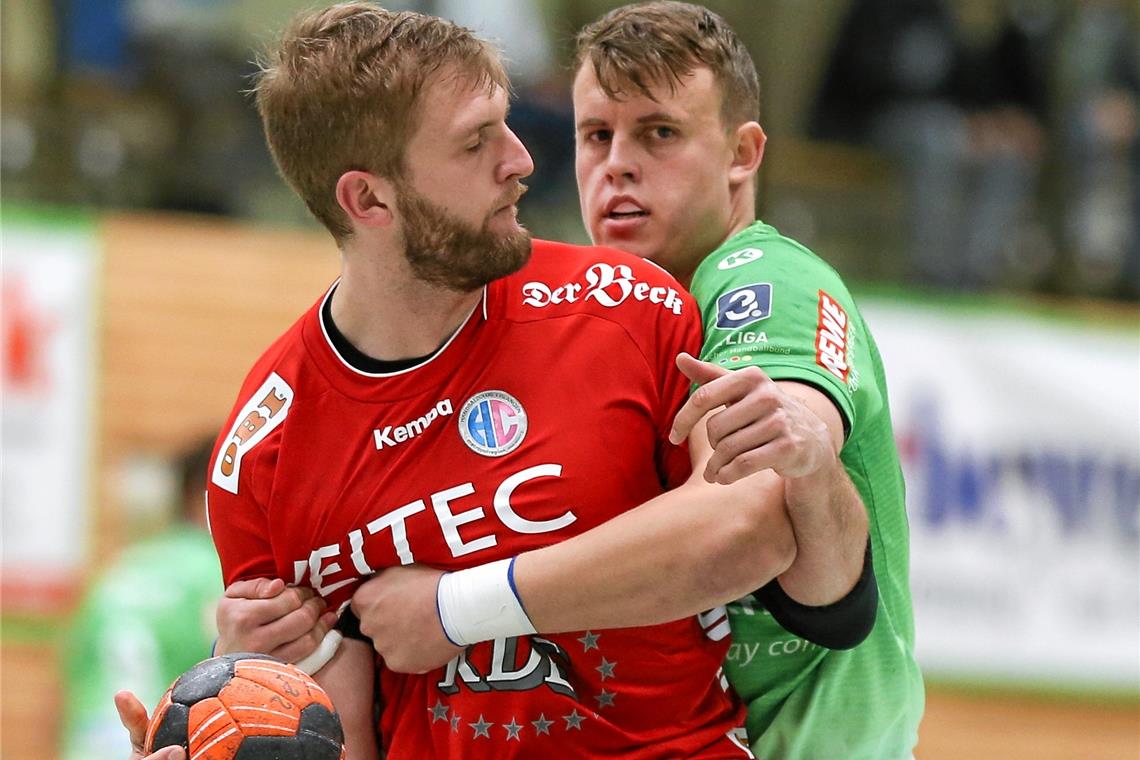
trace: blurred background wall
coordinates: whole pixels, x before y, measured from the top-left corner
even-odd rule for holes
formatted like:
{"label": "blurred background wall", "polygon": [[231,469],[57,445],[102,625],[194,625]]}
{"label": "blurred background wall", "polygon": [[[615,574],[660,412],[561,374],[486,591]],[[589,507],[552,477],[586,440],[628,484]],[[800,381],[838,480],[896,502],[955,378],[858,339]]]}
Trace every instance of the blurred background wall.
{"label": "blurred background wall", "polygon": [[[919,758],[1138,758],[1140,753],[1140,74],[1137,3],[1105,0],[709,0],[745,38],[759,66],[769,144],[762,173],[761,217],[815,249],[851,282],[884,353],[907,480],[919,652],[931,686]],[[57,757],[60,701],[57,659],[80,594],[128,543],[155,531],[173,511],[172,458],[190,441],[219,425],[252,359],[336,276],[336,249],[274,173],[245,89],[255,50],[303,4],[292,0],[0,0],[0,227],[3,261],[2,633],[0,758]],[[617,3],[600,0],[437,0],[388,4],[447,15],[504,42],[518,90],[511,121],[536,158],[523,218],[536,235],[585,242],[574,187],[568,62],[574,31]]]}

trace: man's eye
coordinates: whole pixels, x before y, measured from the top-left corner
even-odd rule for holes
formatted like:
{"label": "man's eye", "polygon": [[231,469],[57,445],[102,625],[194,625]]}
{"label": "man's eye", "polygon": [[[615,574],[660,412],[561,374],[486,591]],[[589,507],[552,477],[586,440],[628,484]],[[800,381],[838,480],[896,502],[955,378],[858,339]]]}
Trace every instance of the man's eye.
{"label": "man's eye", "polygon": [[659,139],[668,139],[676,136],[677,132],[674,128],[667,126],[657,126],[652,129],[652,137]]}
{"label": "man's eye", "polygon": [[587,134],[587,141],[594,142],[605,142],[610,140],[612,136],[612,132],[609,130],[595,130]]}
{"label": "man's eye", "polygon": [[478,152],[484,145],[486,143],[481,139],[473,144],[466,147],[466,151],[472,153]]}

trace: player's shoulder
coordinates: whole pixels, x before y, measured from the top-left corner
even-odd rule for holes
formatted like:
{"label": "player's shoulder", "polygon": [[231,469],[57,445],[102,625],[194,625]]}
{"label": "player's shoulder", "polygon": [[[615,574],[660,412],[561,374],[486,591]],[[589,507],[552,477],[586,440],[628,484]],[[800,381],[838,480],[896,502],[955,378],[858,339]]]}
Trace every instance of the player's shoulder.
{"label": "player's shoulder", "polygon": [[536,318],[573,313],[584,313],[623,321],[626,315],[643,315],[647,312],[660,312],[678,317],[696,309],[691,296],[670,274],[657,265],[638,256],[611,248],[535,240],[532,249],[532,257],[526,266],[503,282],[508,312],[515,318]]}
{"label": "player's shoulder", "polygon": [[216,445],[210,471],[210,483],[237,495],[242,460],[256,453],[261,458],[276,451],[276,444],[257,445],[282,427],[294,406],[295,399],[317,395],[313,386],[320,376],[307,345],[312,339],[312,333],[320,331],[319,310],[327,294],[320,299],[273,342],[254,363],[247,373]]}
{"label": "player's shoulder", "polygon": [[702,261],[693,278],[693,293],[719,290],[759,278],[784,286],[793,286],[809,290],[817,288],[846,290],[841,277],[832,266],[805,245],[781,233],[773,226],[758,221],[731,237]]}

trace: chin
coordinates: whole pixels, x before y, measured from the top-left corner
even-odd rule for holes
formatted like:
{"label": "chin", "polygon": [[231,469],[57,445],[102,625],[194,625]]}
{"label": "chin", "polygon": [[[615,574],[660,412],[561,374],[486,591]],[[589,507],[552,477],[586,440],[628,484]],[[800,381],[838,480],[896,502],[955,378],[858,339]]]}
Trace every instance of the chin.
{"label": "chin", "polygon": [[661,247],[648,241],[641,240],[636,239],[628,239],[614,242],[611,246],[651,261],[660,262]]}

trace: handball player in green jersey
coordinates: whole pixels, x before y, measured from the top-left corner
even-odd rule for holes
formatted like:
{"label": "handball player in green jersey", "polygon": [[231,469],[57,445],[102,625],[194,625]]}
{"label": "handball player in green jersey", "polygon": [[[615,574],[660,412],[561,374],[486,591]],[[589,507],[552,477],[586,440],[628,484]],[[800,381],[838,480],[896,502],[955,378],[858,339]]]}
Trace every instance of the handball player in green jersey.
{"label": "handball player in green jersey", "polygon": [[[619,7],[580,32],[573,97],[578,135],[577,173],[583,217],[594,242],[641,254],[663,265],[688,286],[700,305],[705,332],[702,359],[732,371],[757,366],[778,385],[804,384],[823,394],[842,418],[843,442],[839,455],[867,510],[880,609],[868,639],[846,651],[829,650],[789,633],[764,607],[772,587],[730,605],[729,616],[734,642],[724,670],[748,706],[748,735],[756,756],[768,760],[893,760],[911,757],[924,704],[922,679],[914,655],[914,629],[908,577],[908,532],[902,476],[891,423],[883,365],[873,339],[841,277],[813,252],[754,217],[756,173],[766,140],[759,124],[759,88],[753,60],[730,27],[707,9],[677,1]],[[798,542],[812,526],[789,505]],[[788,589],[791,598],[815,605],[820,601]]]}

